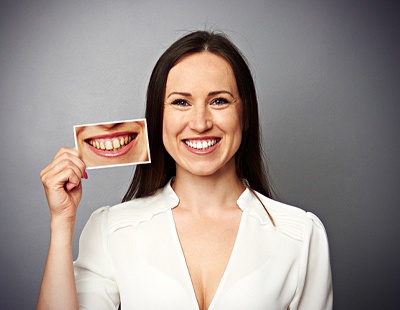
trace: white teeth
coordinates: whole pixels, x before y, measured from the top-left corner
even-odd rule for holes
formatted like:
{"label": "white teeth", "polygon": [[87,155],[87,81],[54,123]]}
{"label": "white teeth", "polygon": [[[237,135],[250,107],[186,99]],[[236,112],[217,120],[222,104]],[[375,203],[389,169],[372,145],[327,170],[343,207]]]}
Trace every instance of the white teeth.
{"label": "white teeth", "polygon": [[120,143],[118,139],[114,139],[112,142],[114,149],[119,148],[120,148]]}
{"label": "white teeth", "polygon": [[185,141],[185,144],[189,146],[191,148],[198,149],[200,150],[208,148],[216,144],[217,142],[217,140],[215,138],[214,140],[192,141]]}
{"label": "white teeth", "polygon": [[113,143],[111,141],[107,140],[105,143],[106,150],[112,150],[113,148]]}
{"label": "white teeth", "polygon": [[112,139],[114,140],[99,141],[94,139],[89,141],[89,144],[98,149],[111,151],[114,150],[118,149],[123,146],[126,145],[132,141],[132,140],[131,136],[125,136],[127,137],[123,137]]}

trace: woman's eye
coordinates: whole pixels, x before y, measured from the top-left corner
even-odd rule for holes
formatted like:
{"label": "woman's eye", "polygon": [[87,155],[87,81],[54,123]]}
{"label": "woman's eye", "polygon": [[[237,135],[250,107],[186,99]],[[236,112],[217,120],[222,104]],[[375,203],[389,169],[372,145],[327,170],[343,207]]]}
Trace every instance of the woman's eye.
{"label": "woman's eye", "polygon": [[170,104],[174,105],[179,106],[189,106],[189,104],[186,100],[180,99],[176,100],[175,100]]}
{"label": "woman's eye", "polygon": [[217,98],[213,100],[211,104],[214,105],[224,105],[229,103],[229,101],[223,98]]}

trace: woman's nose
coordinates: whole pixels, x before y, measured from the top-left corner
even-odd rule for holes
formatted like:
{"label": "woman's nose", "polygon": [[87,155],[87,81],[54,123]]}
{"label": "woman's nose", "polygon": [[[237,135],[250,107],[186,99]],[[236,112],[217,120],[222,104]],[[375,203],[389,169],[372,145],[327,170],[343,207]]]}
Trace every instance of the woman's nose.
{"label": "woman's nose", "polygon": [[121,124],[119,123],[112,123],[108,124],[102,124],[99,126],[103,127],[105,130],[112,129],[113,127],[117,127]]}
{"label": "woman's nose", "polygon": [[199,132],[203,132],[208,130],[212,128],[213,125],[210,114],[206,107],[200,107],[194,109],[189,122],[189,127],[194,130]]}

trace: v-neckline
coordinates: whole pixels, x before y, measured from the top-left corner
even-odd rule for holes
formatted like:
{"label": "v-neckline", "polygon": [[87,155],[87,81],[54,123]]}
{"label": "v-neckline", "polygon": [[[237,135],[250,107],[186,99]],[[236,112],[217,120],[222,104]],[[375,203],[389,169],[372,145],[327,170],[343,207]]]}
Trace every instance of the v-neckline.
{"label": "v-neckline", "polygon": [[[190,288],[191,294],[195,304],[196,304],[196,309],[199,310],[200,308],[197,298],[196,293],[187,263],[181,243],[179,237],[174,216],[173,215],[173,209],[170,209],[169,211],[173,227],[173,236],[178,249],[180,263],[182,263],[184,267],[185,273],[184,277],[188,284]],[[240,240],[241,232],[244,220],[243,221],[244,215],[243,209],[241,215],[238,229],[231,253],[222,276],[219,282],[216,290],[209,306],[206,310],[212,310],[220,293],[225,283],[234,260],[235,254],[237,251],[236,249]]]}

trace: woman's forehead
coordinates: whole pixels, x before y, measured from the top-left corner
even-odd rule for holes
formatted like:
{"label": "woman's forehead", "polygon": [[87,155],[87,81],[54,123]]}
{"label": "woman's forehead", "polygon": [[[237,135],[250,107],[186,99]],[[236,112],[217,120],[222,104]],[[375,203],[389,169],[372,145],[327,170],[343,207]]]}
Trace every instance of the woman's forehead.
{"label": "woman's forehead", "polygon": [[199,90],[199,88],[204,87],[207,91],[226,90],[237,93],[236,80],[232,69],[229,63],[222,57],[209,52],[203,52],[187,56],[180,60],[169,72],[166,85],[167,92],[172,91],[190,91]]}

